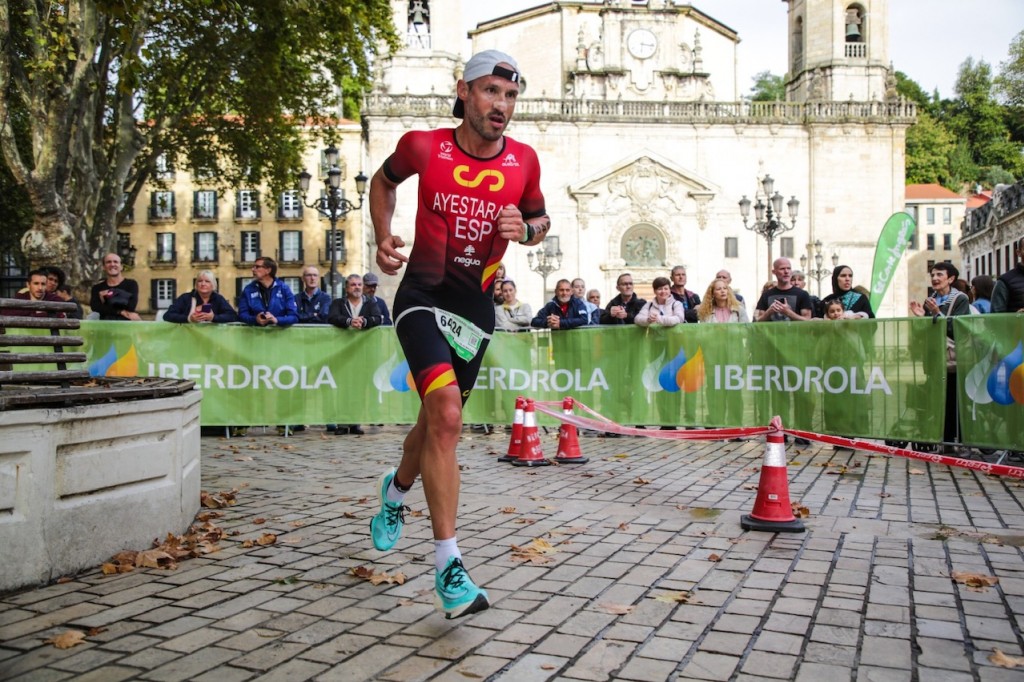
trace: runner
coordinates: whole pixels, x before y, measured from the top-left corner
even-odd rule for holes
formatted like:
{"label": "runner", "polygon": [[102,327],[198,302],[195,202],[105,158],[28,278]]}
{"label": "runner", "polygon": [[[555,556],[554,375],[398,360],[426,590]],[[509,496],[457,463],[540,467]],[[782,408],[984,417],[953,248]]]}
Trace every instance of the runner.
{"label": "runner", "polygon": [[[463,119],[458,127],[406,133],[370,182],[370,210],[378,248],[375,260],[384,274],[396,275],[404,263],[408,263],[394,302],[395,327],[422,402],[417,422],[405,439],[399,468],[385,471],[378,484],[381,509],[371,522],[371,534],[375,548],[388,551],[398,542],[404,522],[404,496],[421,475],[435,542],[435,606],[450,619],[489,608],[488,595],[469,578],[456,542],[456,523],[460,480],[456,449],[462,428],[462,409],[471,392],[494,325],[493,280],[509,242],[533,245],[541,243],[550,226],[540,186],[540,169],[535,150],[504,135],[516,104],[522,81],[515,59],[501,52],[489,49],[471,57],[458,84],[453,116]],[[415,174],[420,176],[414,247],[408,257],[398,251],[406,242],[391,231],[398,184]]]}

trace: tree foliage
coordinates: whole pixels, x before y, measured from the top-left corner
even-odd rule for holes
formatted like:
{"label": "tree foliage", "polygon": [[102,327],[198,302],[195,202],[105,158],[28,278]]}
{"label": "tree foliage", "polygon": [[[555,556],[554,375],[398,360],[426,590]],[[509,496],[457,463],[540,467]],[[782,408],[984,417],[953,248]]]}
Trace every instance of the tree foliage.
{"label": "tree foliage", "polygon": [[1008,51],[1009,59],[1000,64],[1000,73],[995,80],[997,91],[1003,98],[1005,103],[1012,107],[1024,107],[1024,31],[1022,31],[1011,41]]}
{"label": "tree foliage", "polygon": [[[291,184],[306,142],[302,128],[316,130],[329,139],[333,115],[340,110],[340,84],[362,88],[368,84],[371,62],[378,50],[398,47],[388,0],[340,0],[326,4],[303,0],[71,0],[61,3],[38,0],[0,0],[0,147],[11,174],[29,197],[35,221],[21,242],[24,253],[34,263],[63,263],[76,283],[95,275],[100,255],[114,247],[117,227],[163,156],[171,166],[202,172],[216,188],[266,183],[276,190]],[[25,111],[28,131],[21,132],[11,124],[11,112]]]}
{"label": "tree foliage", "polygon": [[918,121],[908,129],[906,140],[906,183],[939,183],[947,186],[951,184],[950,165],[950,158],[955,146],[955,138],[947,129],[926,111],[918,112]]}
{"label": "tree foliage", "polygon": [[783,76],[775,75],[768,71],[761,71],[751,78],[755,82],[750,91],[752,94],[750,98],[753,101],[783,101],[786,97],[786,90]]}

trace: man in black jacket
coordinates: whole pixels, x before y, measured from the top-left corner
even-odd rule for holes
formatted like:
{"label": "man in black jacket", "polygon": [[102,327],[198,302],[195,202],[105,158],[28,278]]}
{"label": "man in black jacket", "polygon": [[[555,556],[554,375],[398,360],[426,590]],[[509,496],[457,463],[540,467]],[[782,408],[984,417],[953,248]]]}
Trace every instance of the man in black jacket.
{"label": "man in black jacket", "polygon": [[998,279],[994,287],[991,302],[991,309],[993,313],[1000,312],[1024,312],[1024,237],[1017,242],[1015,249],[1018,261],[1013,268],[1006,271]]}
{"label": "man in black jacket", "polygon": [[630,273],[621,273],[617,280],[616,287],[620,293],[610,300],[600,317],[601,324],[634,324],[635,318],[647,301],[635,295],[633,278]]}

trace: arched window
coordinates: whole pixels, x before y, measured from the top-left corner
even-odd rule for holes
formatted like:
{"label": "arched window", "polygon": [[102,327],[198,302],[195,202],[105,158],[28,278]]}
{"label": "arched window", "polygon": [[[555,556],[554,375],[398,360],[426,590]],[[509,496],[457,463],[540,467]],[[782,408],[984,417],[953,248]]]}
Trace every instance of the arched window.
{"label": "arched window", "polygon": [[409,0],[408,7],[408,22],[407,45],[413,47],[430,48],[430,12],[428,0]]}
{"label": "arched window", "polygon": [[863,6],[859,4],[851,4],[846,7],[844,20],[846,49],[845,56],[849,58],[863,58],[867,56],[867,14]]}

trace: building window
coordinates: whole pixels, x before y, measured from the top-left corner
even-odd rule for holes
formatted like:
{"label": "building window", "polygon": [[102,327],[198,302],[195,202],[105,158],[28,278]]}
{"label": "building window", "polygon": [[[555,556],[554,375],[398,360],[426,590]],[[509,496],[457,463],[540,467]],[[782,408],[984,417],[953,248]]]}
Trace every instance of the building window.
{"label": "building window", "polygon": [[259,192],[255,190],[238,190],[236,197],[236,202],[235,219],[252,220],[260,219]]}
{"label": "building window", "polygon": [[281,280],[288,286],[291,291],[295,294],[299,293],[303,291],[303,285],[300,277],[282,277]]}
{"label": "building window", "polygon": [[918,250],[919,246],[919,232],[916,228],[911,236],[908,246],[908,250]]}
{"label": "building window", "polygon": [[724,256],[727,258],[738,258],[738,238],[732,237],[726,237],[724,243],[724,249],[725,251]]}
{"label": "building window", "polygon": [[27,274],[26,270],[19,261],[15,254],[8,252],[4,252],[0,257],[0,296],[8,298],[13,298],[17,292],[25,286]]}
{"label": "building window", "polygon": [[160,154],[155,161],[155,177],[160,180],[173,180],[175,175],[174,170],[167,158],[166,154]]}
{"label": "building window", "polygon": [[793,258],[794,254],[794,241],[792,237],[782,237],[780,240],[780,257]]}
{"label": "building window", "polygon": [[119,202],[117,211],[121,218],[118,225],[125,224],[130,224],[134,223],[134,206],[127,206],[128,195],[123,193]]}
{"label": "building window", "polygon": [[152,282],[152,308],[158,310],[164,310],[168,308],[174,300],[176,296],[176,280],[172,279],[154,279]]}
{"label": "building window", "polygon": [[283,263],[293,263],[302,262],[303,258],[302,245],[302,233],[299,231],[287,230],[289,231],[281,231],[279,235],[279,247],[278,260]]}
{"label": "building window", "polygon": [[994,275],[992,259],[992,253],[988,253],[986,256],[987,263],[986,274]]}
{"label": "building window", "polygon": [[929,259],[927,262],[927,271],[930,273],[934,266],[937,261],[933,259]]}
{"label": "building window", "polygon": [[217,262],[217,233],[213,232],[197,232],[194,236],[194,249],[192,262]]}
{"label": "building window", "polygon": [[261,256],[260,243],[260,233],[253,231],[243,231],[241,234],[241,262],[246,263],[251,263]]}
{"label": "building window", "polygon": [[156,236],[156,256],[155,261],[158,263],[173,263],[176,261],[175,238],[175,233],[158,233]]}
{"label": "building window", "polygon": [[952,249],[952,233],[943,233],[943,249],[948,251]]}
{"label": "building window", "polygon": [[235,300],[234,302],[236,309],[242,297],[242,293],[245,287],[250,283],[254,281],[254,279],[250,277],[239,277],[236,279],[235,296]]}
{"label": "building window", "polygon": [[905,206],[905,212],[911,216],[916,224],[919,218],[918,206]]}
{"label": "building window", "polygon": [[217,220],[217,193],[213,190],[200,190],[194,192],[193,218],[199,220]]}
{"label": "building window", "polygon": [[149,216],[150,220],[173,220],[175,217],[175,200],[174,193],[169,191],[155,191],[151,193],[151,200],[149,210]]}
{"label": "building window", "polygon": [[927,250],[935,250],[935,246],[936,242],[934,234],[926,234],[926,246]]}
{"label": "building window", "polygon": [[846,7],[844,20],[845,34],[845,58],[867,58],[867,17],[864,8],[858,4],[853,4]]}
{"label": "building window", "polygon": [[926,221],[928,225],[935,225],[935,207],[927,207],[926,210]]}
{"label": "building window", "polygon": [[948,225],[952,224],[952,218],[951,216],[952,212],[951,208],[945,207],[947,208],[943,208],[943,224]]}
{"label": "building window", "polygon": [[[335,250],[335,260],[339,262],[345,262],[347,257],[345,243],[345,233],[340,229],[335,232],[337,239],[337,247]],[[332,230],[326,230],[325,243],[326,247],[325,256],[320,262],[330,262],[332,245]]]}
{"label": "building window", "polygon": [[296,220],[302,218],[303,208],[300,194],[298,190],[289,190],[281,193],[279,200],[278,215],[278,220]]}

